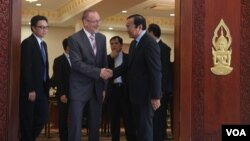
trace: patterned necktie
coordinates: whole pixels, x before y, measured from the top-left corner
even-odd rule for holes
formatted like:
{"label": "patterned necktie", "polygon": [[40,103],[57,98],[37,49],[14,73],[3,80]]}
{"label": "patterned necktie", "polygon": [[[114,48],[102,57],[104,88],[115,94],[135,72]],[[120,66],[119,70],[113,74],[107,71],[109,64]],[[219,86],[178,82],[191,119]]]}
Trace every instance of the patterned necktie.
{"label": "patterned necktie", "polygon": [[96,55],[96,43],[95,39],[94,34],[89,37],[91,40],[92,48],[95,55]]}

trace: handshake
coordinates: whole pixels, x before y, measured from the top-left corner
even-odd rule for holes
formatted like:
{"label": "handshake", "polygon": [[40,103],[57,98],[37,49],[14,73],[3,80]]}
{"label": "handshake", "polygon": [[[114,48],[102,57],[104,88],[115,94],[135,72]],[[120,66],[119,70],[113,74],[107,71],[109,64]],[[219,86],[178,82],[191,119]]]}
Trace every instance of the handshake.
{"label": "handshake", "polygon": [[100,77],[105,80],[106,80],[112,77],[113,75],[113,71],[110,69],[106,68],[102,68],[100,73]]}

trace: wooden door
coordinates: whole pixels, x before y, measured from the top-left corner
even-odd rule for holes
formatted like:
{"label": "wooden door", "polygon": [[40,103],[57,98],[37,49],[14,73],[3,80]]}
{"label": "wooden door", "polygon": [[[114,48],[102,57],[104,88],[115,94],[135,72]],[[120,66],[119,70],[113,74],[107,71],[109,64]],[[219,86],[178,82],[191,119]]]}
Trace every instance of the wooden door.
{"label": "wooden door", "polygon": [[[175,40],[175,81],[174,100],[175,104],[174,115],[174,141],[221,141],[221,124],[250,124],[250,75],[250,27],[250,0],[176,0],[176,17]],[[214,66],[212,49],[213,45],[213,39],[216,28],[222,19],[225,23],[230,31],[232,42],[230,46],[232,50],[230,67],[233,68],[232,72],[226,75],[216,75],[210,70]],[[223,30],[225,36],[225,30]]]}
{"label": "wooden door", "polygon": [[21,19],[21,0],[0,0],[0,7],[1,11],[0,18],[0,50],[1,48],[0,55],[0,130],[0,141],[18,141],[18,127],[19,121],[18,123],[19,111],[18,109],[19,105],[19,77],[20,53]]}

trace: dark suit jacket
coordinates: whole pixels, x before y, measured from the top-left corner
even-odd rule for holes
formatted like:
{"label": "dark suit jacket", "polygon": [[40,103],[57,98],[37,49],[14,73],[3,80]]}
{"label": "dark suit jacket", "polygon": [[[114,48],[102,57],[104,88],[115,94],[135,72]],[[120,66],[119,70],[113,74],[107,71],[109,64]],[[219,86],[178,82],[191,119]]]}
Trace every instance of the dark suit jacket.
{"label": "dark suit jacket", "polygon": [[64,53],[58,57],[54,59],[53,70],[53,74],[54,78],[55,86],[57,86],[57,89],[56,96],[60,99],[61,96],[65,94],[68,99],[69,91],[69,80],[70,72],[71,68],[67,58]]}
{"label": "dark suit jacket", "polygon": [[[35,91],[37,96],[35,97],[39,100],[40,99],[47,99],[48,97],[48,88],[49,90],[48,83],[49,77],[48,72],[48,68],[49,68],[48,64],[47,45],[45,44],[46,59],[46,63],[44,63],[41,52],[39,43],[38,42],[34,35],[33,34],[27,38],[22,42],[21,47],[21,81],[21,85],[20,90],[21,88],[20,98],[28,98],[28,93],[34,91]],[[46,67],[46,77],[47,82],[44,82],[44,75],[45,65]]]}
{"label": "dark suit jacket", "polygon": [[[121,76],[124,87],[125,92],[123,93],[127,94],[126,90],[127,78],[127,74],[125,73],[124,72]],[[112,69],[113,71],[114,67],[114,58],[110,58],[112,57],[109,55],[108,56],[108,68]],[[110,94],[112,90],[112,85],[115,78],[114,77],[110,79],[109,78],[108,89],[108,94]],[[122,64],[124,63],[126,64],[128,60],[128,54],[127,54],[123,52],[122,55],[123,53],[123,60]],[[118,77],[117,75],[116,79]]]}
{"label": "dark suit jacket", "polygon": [[172,77],[171,71],[172,67],[171,69],[170,54],[171,48],[161,40],[158,43],[159,47],[160,46],[161,53],[161,57],[162,73],[162,91],[166,93],[170,92],[171,90],[172,92],[172,81],[171,77]]}
{"label": "dark suit jacket", "polygon": [[130,46],[128,59],[128,63],[123,65],[114,70],[114,77],[118,76],[119,75],[125,71],[127,71],[128,86],[128,90],[130,99],[133,104],[148,103],[149,103],[151,99],[160,99],[161,97],[161,67],[160,52],[160,48],[155,40],[147,33],[145,33],[142,37],[137,45],[137,47],[133,47],[135,46],[135,42],[133,41]]}
{"label": "dark suit jacket", "polygon": [[95,90],[95,94],[98,101],[102,102],[102,93],[106,88],[107,82],[100,78],[100,72],[101,68],[107,67],[107,63],[106,42],[106,38],[103,34],[99,33],[96,33],[95,36],[97,48],[97,53],[95,56],[91,45],[91,44],[84,30],[80,30],[80,31],[70,36],[68,41],[70,49],[70,58],[72,66],[71,65],[70,84],[70,93],[69,97],[71,100],[86,101],[93,95],[93,89]]}

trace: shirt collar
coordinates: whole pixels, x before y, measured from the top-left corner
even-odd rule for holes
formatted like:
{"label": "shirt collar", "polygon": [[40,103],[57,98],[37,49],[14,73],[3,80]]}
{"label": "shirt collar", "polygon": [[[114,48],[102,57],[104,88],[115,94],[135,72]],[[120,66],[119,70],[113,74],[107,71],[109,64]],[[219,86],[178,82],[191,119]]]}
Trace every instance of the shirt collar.
{"label": "shirt collar", "polygon": [[69,58],[69,54],[65,52],[64,51],[64,55],[68,58]]}
{"label": "shirt collar", "polygon": [[137,43],[139,43],[139,42],[142,37],[146,32],[146,30],[143,30],[136,39]]}
{"label": "shirt collar", "polygon": [[33,34],[37,40],[39,44],[40,45],[43,40],[37,36],[33,33]]}
{"label": "shirt collar", "polygon": [[[85,29],[83,27],[84,32],[86,33],[87,37],[90,37],[92,34]],[[95,37],[95,34],[94,35]]]}
{"label": "shirt collar", "polygon": [[160,42],[160,38],[158,38],[156,40],[158,44]]}

